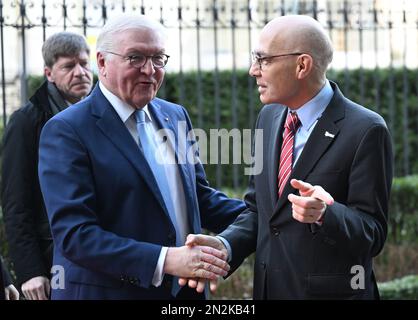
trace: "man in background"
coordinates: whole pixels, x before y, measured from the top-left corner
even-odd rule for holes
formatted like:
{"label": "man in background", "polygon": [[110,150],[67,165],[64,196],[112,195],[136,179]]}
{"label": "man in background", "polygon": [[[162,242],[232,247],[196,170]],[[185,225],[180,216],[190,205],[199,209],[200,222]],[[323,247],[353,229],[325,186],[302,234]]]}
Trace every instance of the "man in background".
{"label": "man in background", "polygon": [[25,298],[31,300],[43,300],[48,299],[50,291],[50,271],[52,264],[52,238],[44,203],[39,185],[38,174],[38,149],[41,130],[47,121],[54,115],[84,98],[91,90],[93,78],[89,62],[89,48],[83,36],[68,32],[59,32],[48,38],[43,45],[42,51],[45,68],[44,72],[47,79],[36,91],[27,104],[12,114],[5,130],[3,139],[1,192],[6,234],[9,245],[9,251],[17,278],[17,283]]}

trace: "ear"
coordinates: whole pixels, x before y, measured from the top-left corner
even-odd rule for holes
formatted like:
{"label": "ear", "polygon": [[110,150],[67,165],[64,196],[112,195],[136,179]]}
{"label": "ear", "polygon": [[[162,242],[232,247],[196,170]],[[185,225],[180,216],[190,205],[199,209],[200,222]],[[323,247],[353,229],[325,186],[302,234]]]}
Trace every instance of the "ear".
{"label": "ear", "polygon": [[52,71],[49,67],[45,66],[44,69],[44,73],[47,78],[49,82],[54,82],[54,78],[52,72]]}
{"label": "ear", "polygon": [[296,73],[297,79],[301,80],[305,78],[312,72],[313,68],[313,59],[310,55],[306,54],[302,54],[302,55],[298,57],[297,64],[297,71]]}
{"label": "ear", "polygon": [[104,77],[106,77],[106,65],[105,67],[106,62],[105,58],[102,52],[97,52],[96,57],[99,73],[101,75]]}

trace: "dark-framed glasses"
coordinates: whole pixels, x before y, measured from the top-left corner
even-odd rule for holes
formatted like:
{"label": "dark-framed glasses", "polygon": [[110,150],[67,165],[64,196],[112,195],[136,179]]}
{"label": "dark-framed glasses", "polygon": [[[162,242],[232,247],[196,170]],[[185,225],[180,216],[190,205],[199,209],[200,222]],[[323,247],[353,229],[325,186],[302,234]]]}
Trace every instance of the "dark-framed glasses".
{"label": "dark-framed glasses", "polygon": [[251,54],[252,56],[252,61],[253,63],[257,63],[260,70],[262,70],[263,66],[267,66],[270,61],[275,58],[290,56],[298,56],[303,54],[305,54],[301,52],[289,53],[276,55],[262,56],[260,54],[253,51]]}
{"label": "dark-framed glasses", "polygon": [[128,60],[130,64],[132,67],[140,69],[141,68],[147,63],[148,59],[150,59],[154,68],[163,68],[167,63],[170,56],[162,53],[150,56],[148,56],[141,54],[135,54],[126,56],[121,54],[109,51],[105,51],[105,52],[122,57],[123,59]]}

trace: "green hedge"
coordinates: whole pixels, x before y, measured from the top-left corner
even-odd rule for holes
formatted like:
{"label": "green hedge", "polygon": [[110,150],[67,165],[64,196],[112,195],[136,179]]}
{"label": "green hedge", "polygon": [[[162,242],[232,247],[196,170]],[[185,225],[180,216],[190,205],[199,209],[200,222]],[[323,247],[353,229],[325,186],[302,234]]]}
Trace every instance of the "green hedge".
{"label": "green hedge", "polygon": [[394,300],[400,300],[398,299],[407,300],[418,300],[418,275],[410,275],[402,278],[387,282],[378,284],[379,291],[382,299],[389,300],[387,299]]}
{"label": "green hedge", "polygon": [[399,178],[395,178],[393,182],[390,202],[389,217],[389,241],[392,243],[418,243],[418,175]]}
{"label": "green hedge", "polygon": [[[382,70],[355,70],[347,73],[330,71],[328,77],[337,82],[347,97],[376,111],[384,117],[393,130],[392,134],[394,143],[395,163],[395,176],[403,176],[407,174],[404,169],[404,150],[409,149],[409,174],[418,174],[418,119],[418,89],[417,70],[406,70],[405,75],[402,69]],[[219,102],[220,127],[229,130],[233,128],[233,101],[235,101],[236,111],[236,124],[238,129],[252,128],[258,112],[262,106],[259,98],[254,79],[250,79],[246,70],[239,70],[234,74],[230,71],[222,71],[217,74],[219,92],[217,100],[215,96],[215,76],[213,72],[202,71],[199,75],[195,72],[179,74],[170,73],[166,75],[164,84],[160,90],[159,96],[184,105],[188,110],[195,127],[199,126],[207,132],[211,128],[217,128],[215,118],[215,100]],[[236,165],[239,173],[238,184],[233,184],[233,165],[220,165],[221,175],[221,180],[217,186],[232,187],[246,186],[247,178],[243,173],[245,165]],[[215,183],[216,164],[207,164],[206,170],[211,183]],[[43,78],[38,76],[29,78],[30,93],[42,82]],[[404,79],[407,79],[407,116],[404,117],[403,102]],[[407,118],[408,131],[405,135],[403,121]],[[199,100],[201,104],[200,118],[202,123],[199,123]],[[393,100],[394,109],[390,110],[390,100]],[[407,137],[407,149],[404,144],[404,137]],[[375,86],[377,78],[379,85],[377,90]],[[199,93],[198,79],[200,79],[200,91]],[[376,100],[380,105],[376,108]]]}

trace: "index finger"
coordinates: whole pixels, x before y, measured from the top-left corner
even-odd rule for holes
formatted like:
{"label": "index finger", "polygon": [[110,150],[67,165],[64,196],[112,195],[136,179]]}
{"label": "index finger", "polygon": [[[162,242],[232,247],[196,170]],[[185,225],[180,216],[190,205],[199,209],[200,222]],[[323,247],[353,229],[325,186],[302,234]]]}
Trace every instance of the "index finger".
{"label": "index finger", "polygon": [[302,192],[307,192],[312,190],[313,188],[314,187],[310,184],[301,180],[293,179],[292,178],[291,183],[292,187],[301,191]]}
{"label": "index finger", "polygon": [[294,194],[289,194],[288,196],[288,200],[295,205],[296,205],[302,208],[315,209],[322,210],[324,201],[316,197],[306,197],[298,196]]}

